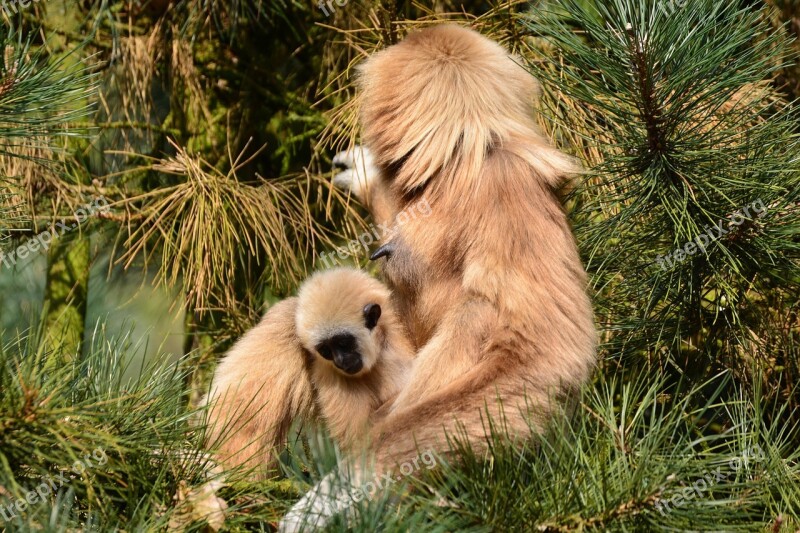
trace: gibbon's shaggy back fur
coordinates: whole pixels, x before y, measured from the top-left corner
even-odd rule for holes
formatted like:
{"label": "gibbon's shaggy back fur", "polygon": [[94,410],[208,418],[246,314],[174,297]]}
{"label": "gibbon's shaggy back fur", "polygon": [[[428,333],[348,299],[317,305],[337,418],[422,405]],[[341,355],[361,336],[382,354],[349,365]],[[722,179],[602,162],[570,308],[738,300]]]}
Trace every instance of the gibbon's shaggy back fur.
{"label": "gibbon's shaggy back fur", "polygon": [[295,322],[297,298],[288,298],[272,306],[257,325],[238,340],[219,362],[213,376],[209,393],[201,404],[208,406],[206,440],[207,446],[217,448],[216,460],[225,470],[241,466],[251,471],[254,479],[264,479],[275,473],[277,465],[275,448],[284,442],[292,422],[296,418],[313,418],[315,414],[313,388],[307,367],[309,361],[296,333]]}
{"label": "gibbon's shaggy back fur", "polygon": [[380,167],[393,170],[390,180],[397,194],[409,194],[426,187],[455,195],[473,204],[479,182],[483,180],[484,165],[493,148],[500,147],[523,160],[543,184],[556,185],[567,175],[576,171],[574,164],[568,157],[551,146],[537,131],[532,119],[534,99],[539,84],[501,46],[473,31],[454,25],[442,25],[414,33],[398,44],[375,54],[359,69],[362,94],[362,121],[365,144],[371,149]]}
{"label": "gibbon's shaggy back fur", "polygon": [[532,113],[537,82],[500,46],[472,30],[445,24],[410,34],[405,40],[370,57],[361,69],[363,137],[378,165],[392,204],[401,210],[424,195],[431,205],[432,216],[406,221],[389,244],[393,250],[382,266],[418,350],[409,383],[371,434],[379,471],[415,455],[419,449],[445,451],[444,431],[455,433],[458,422],[477,450],[486,448],[485,407],[496,417],[503,411],[510,435],[523,435],[530,431],[529,414],[536,424],[548,418],[552,399],[568,396],[587,380],[596,361],[596,333],[584,273],[569,223],[553,188],[577,168],[571,159],[551,146],[537,130]]}
{"label": "gibbon's shaggy back fur", "polygon": [[[264,478],[276,469],[275,451],[285,441],[290,425],[295,418],[311,419],[320,418],[327,424],[333,437],[347,450],[355,454],[366,440],[370,417],[376,409],[397,394],[406,382],[413,353],[403,328],[390,302],[391,294],[383,284],[357,269],[340,268],[315,274],[302,285],[297,297],[284,300],[274,305],[257,325],[243,336],[221,360],[212,379],[211,390],[204,401],[209,407],[207,443],[218,448],[218,460],[226,468],[242,465],[253,470],[254,478]],[[318,354],[316,346],[337,335],[352,335],[356,349],[364,358],[363,370],[354,375],[345,375]],[[372,328],[366,328],[364,313],[367,305],[380,305],[380,316]]]}

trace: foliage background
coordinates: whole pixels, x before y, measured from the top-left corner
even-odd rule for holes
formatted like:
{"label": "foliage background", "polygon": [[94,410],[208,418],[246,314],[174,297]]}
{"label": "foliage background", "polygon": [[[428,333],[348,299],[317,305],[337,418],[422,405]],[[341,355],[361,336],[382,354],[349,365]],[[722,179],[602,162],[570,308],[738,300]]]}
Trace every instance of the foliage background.
{"label": "foliage background", "polygon": [[[69,487],[4,524],[9,530],[82,528],[144,530],[220,527],[202,516],[206,499],[190,491],[202,478],[202,431],[188,430],[193,408],[219,355],[275,300],[288,295],[314,267],[319,253],[349,240],[364,223],[361,206],[331,187],[331,155],[357,141],[357,96],[352,85],[353,67],[373,51],[392,44],[414,29],[448,20],[470,25],[511,49],[542,81],[540,125],[563,148],[580,158],[588,172],[562,191],[590,277],[602,343],[600,367],[573,420],[557,422],[546,440],[520,452],[497,440],[492,460],[469,455],[462,465],[442,465],[406,487],[400,500],[377,497],[358,511],[363,529],[513,529],[521,524],[542,530],[603,529],[797,530],[800,495],[798,456],[798,242],[800,171],[795,100],[800,94],[800,4],[795,0],[722,2],[632,1],[348,2],[323,8],[301,0],[172,1],[48,0],[4,16],[0,116],[0,243],[5,254],[97,197],[107,198],[110,208],[62,237],[50,249],[0,269],[0,323],[3,346],[0,372],[0,505],[6,505],[100,445],[109,455],[108,468],[71,476]],[[295,442],[286,457],[288,479],[259,484],[239,480],[221,492],[230,507],[225,529],[267,528],[332,461],[331,450],[311,432],[311,447]],[[665,272],[655,260],[757,198],[769,207],[765,217]],[[700,478],[757,447],[766,454],[759,463],[729,470],[724,480],[662,514],[663,504]]]}

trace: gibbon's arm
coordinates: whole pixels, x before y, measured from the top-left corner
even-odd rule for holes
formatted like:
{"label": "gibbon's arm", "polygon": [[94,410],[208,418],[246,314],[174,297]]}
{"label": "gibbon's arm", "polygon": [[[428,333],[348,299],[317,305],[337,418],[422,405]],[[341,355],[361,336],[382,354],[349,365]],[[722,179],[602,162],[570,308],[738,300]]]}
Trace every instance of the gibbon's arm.
{"label": "gibbon's arm", "polygon": [[367,147],[361,145],[357,145],[351,149],[340,152],[333,158],[334,169],[343,169],[333,177],[333,184],[338,188],[353,194],[368,210],[377,224],[391,223],[399,210],[388,189],[388,185],[384,179],[380,168],[375,165],[373,155]]}
{"label": "gibbon's arm", "polygon": [[433,336],[419,351],[414,361],[407,385],[392,404],[390,412],[395,412],[420,402],[427,401],[430,396],[465,374],[479,363],[483,350],[483,345],[497,323],[497,311],[487,302],[476,299],[453,303],[453,307],[443,316],[438,328]]}
{"label": "gibbon's arm", "polygon": [[307,368],[307,359],[295,332],[296,298],[289,298],[274,305],[257,325],[249,331],[231,348],[218,365],[213,378],[210,392],[205,401],[209,405],[207,443],[209,447],[216,447],[219,459],[224,467],[230,468],[242,465],[253,469],[256,479],[264,479],[277,468],[275,449],[284,444],[291,422],[298,417],[309,418],[314,416],[314,395]]}

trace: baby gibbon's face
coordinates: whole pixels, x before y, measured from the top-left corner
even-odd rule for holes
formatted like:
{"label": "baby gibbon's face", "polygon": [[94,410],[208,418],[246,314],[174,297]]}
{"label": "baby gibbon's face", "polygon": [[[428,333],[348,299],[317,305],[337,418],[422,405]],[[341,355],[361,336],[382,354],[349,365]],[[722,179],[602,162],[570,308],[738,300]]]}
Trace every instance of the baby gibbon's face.
{"label": "baby gibbon's face", "polygon": [[[363,312],[364,318],[363,329],[358,327],[351,328],[343,323],[341,331],[334,333],[330,336],[320,335],[321,340],[314,347],[316,351],[322,358],[332,362],[336,368],[349,375],[356,375],[365,368],[365,358],[371,367],[377,357],[376,348],[372,333],[380,318],[381,308],[378,303],[370,303],[364,307]],[[374,353],[376,357],[368,357]]]}
{"label": "baby gibbon's face", "polygon": [[299,290],[296,323],[298,337],[305,348],[344,375],[353,376],[368,372],[378,360],[385,335],[385,329],[381,320],[382,314],[388,305],[389,293],[385,286],[361,271],[347,268],[318,272],[307,280]]}

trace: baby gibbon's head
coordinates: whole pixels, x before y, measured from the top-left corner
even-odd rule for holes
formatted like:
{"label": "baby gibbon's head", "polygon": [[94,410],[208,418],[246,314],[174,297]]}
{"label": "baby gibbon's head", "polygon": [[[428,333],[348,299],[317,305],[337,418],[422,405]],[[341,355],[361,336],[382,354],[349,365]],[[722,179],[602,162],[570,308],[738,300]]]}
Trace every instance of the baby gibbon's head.
{"label": "baby gibbon's head", "polygon": [[354,376],[368,372],[378,360],[392,316],[389,291],[382,283],[359,270],[348,268],[339,268],[319,272],[310,277],[299,289],[296,319],[297,334],[303,346],[313,354],[319,357],[345,375]]}

